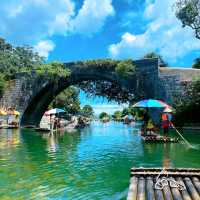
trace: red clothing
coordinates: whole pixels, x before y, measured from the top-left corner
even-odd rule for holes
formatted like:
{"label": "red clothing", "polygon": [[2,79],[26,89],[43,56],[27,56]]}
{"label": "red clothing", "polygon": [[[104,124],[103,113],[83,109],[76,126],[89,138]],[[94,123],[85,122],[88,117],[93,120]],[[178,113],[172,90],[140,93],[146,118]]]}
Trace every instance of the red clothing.
{"label": "red clothing", "polygon": [[162,121],[162,127],[165,128],[169,127],[169,121]]}
{"label": "red clothing", "polygon": [[163,113],[162,116],[162,127],[164,128],[168,128],[169,126],[169,122],[168,115],[165,113]]}

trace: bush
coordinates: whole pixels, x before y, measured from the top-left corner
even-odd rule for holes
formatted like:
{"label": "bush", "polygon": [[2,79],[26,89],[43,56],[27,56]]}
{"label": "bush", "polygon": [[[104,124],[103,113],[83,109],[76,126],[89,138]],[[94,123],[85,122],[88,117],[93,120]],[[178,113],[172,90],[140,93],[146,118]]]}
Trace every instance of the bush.
{"label": "bush", "polygon": [[116,65],[118,61],[117,61],[110,59],[99,59],[95,60],[87,60],[83,62],[82,62],[79,64],[83,63],[85,65],[90,65],[105,66],[112,66]]}
{"label": "bush", "polygon": [[193,63],[192,68],[200,69],[200,58],[196,58],[194,64]]}
{"label": "bush", "polygon": [[167,67],[168,65],[164,60],[162,56],[154,52],[149,52],[151,53],[147,53],[144,57],[145,58],[158,58],[160,68],[161,67]]}
{"label": "bush", "polygon": [[122,112],[120,111],[115,111],[113,115],[112,116],[113,120],[117,121],[121,121],[122,119]]}
{"label": "bush", "polygon": [[184,126],[185,123],[200,123],[200,119],[199,115],[200,111],[200,79],[196,79],[198,80],[193,80],[191,84],[187,85],[186,89],[185,87],[185,92],[182,97],[182,100],[177,103],[176,108],[176,112],[174,118],[175,124],[178,126]]}
{"label": "bush", "polygon": [[53,107],[63,108],[67,113],[72,114],[76,114],[80,112],[80,107],[79,94],[79,90],[76,88],[72,86],[70,87],[69,87],[59,94],[53,101],[50,106]]}
{"label": "bush", "polygon": [[50,78],[61,77],[59,78],[63,77],[67,77],[70,76],[70,72],[71,73],[69,69],[65,68],[63,63],[57,62],[52,62],[48,64],[43,64],[36,66],[36,73],[41,76],[49,76]]}
{"label": "bush", "polygon": [[108,118],[109,120],[110,117],[108,113],[104,112],[102,112],[101,114],[100,112],[99,119],[101,120],[105,118]]}
{"label": "bush", "polygon": [[120,76],[126,78],[129,76],[133,75],[135,72],[135,65],[134,65],[132,60],[128,59],[130,60],[125,60],[118,63],[115,69],[116,73]]}
{"label": "bush", "polygon": [[92,117],[94,114],[93,108],[89,105],[85,105],[82,109],[81,112],[85,115],[89,117]]}
{"label": "bush", "polygon": [[0,73],[0,99],[2,97],[6,83],[5,79],[3,74]]}

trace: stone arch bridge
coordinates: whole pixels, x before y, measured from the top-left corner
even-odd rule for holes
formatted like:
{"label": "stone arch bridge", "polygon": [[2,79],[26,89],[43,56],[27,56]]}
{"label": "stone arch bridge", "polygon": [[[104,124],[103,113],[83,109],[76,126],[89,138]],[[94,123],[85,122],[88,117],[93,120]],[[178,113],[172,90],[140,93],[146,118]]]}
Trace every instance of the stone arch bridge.
{"label": "stone arch bridge", "polygon": [[103,65],[97,61],[96,64],[84,64],[83,62],[65,63],[65,67],[71,69],[71,76],[65,79],[60,77],[55,83],[47,77],[40,78],[33,71],[32,74],[22,73],[16,75],[15,79],[11,81],[0,101],[1,106],[10,107],[14,107],[22,113],[20,122],[22,126],[27,125],[33,125],[38,126],[43,114],[55,96],[68,87],[79,83],[85,81],[103,80],[113,82],[120,85],[120,87],[125,88],[135,95],[136,99],[147,98],[153,98],[162,99],[169,103],[173,103],[174,97],[179,96],[183,90],[182,83],[185,82],[191,81],[193,77],[200,76],[200,70],[190,69],[159,68],[158,59],[142,59],[142,60],[133,61],[136,66],[135,73],[128,77],[124,78],[115,72],[115,66],[109,66]]}

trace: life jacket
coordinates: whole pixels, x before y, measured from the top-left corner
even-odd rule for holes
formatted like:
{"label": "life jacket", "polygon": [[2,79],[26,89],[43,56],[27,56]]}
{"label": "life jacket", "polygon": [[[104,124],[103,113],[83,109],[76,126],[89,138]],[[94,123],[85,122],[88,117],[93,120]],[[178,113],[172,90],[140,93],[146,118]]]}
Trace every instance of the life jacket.
{"label": "life jacket", "polygon": [[162,121],[168,121],[168,115],[165,113],[163,113],[162,116]]}

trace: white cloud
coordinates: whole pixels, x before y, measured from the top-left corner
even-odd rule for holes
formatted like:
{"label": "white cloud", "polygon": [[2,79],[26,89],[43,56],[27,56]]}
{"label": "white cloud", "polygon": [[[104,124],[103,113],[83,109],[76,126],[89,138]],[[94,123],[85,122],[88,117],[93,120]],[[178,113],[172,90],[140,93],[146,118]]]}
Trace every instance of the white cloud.
{"label": "white cloud", "polygon": [[46,39],[54,35],[58,34],[62,35],[73,34],[74,32],[84,34],[90,34],[98,32],[103,26],[107,17],[114,14],[114,9],[112,5],[112,0],[84,0],[82,6],[75,16],[75,0],[27,0],[14,0],[12,1],[2,0],[0,8],[0,35],[8,40],[13,43],[18,44],[36,44],[38,41]]}
{"label": "white cloud", "polygon": [[34,50],[39,53],[39,55],[43,57],[48,58],[49,54],[49,52],[53,50],[55,46],[55,45],[52,41],[48,40],[43,40],[45,41],[41,41],[36,45],[34,46]]}
{"label": "white cloud", "polygon": [[0,36],[4,38],[10,42],[16,45],[21,45],[26,44],[31,45],[35,45],[35,49],[38,49],[41,55],[48,56],[48,53],[53,47],[52,43],[45,41],[55,35],[63,35],[65,36],[69,34],[79,33],[80,34],[90,35],[97,32],[101,30],[107,18],[108,17],[114,15],[114,9],[112,5],[112,0],[84,0],[82,6],[75,16],[75,0],[15,0],[9,1],[5,0],[1,0],[0,13]]}
{"label": "white cloud", "polygon": [[155,51],[163,55],[164,59],[174,62],[188,53],[194,50],[200,50],[200,42],[194,36],[193,31],[189,28],[182,28],[180,21],[176,18],[172,10],[172,6],[176,0],[165,0],[167,1],[159,0],[155,0],[155,2],[148,1],[144,14],[147,20],[151,20],[147,26],[147,28],[145,32],[141,34],[124,33],[121,38],[121,41],[115,44],[111,44],[109,47],[109,52],[112,57],[117,58],[123,58],[128,57],[137,58],[141,57],[145,54],[150,51]]}
{"label": "white cloud", "polygon": [[145,35],[141,34],[142,35],[136,35],[126,32],[128,33],[123,34],[119,43],[110,45],[109,50],[110,53],[112,57],[117,58],[132,58],[130,57],[138,58],[146,53],[150,50],[150,47],[146,45],[147,40]]}
{"label": "white cloud", "polygon": [[[66,31],[69,27],[69,20],[73,17],[74,13],[74,3],[70,0],[58,0],[54,1],[50,0],[16,0],[10,1],[2,0],[0,8],[0,32],[1,36],[16,44],[34,44],[41,40],[45,39],[51,35],[60,33],[63,34],[62,30]],[[64,22],[59,19],[62,18]]]}
{"label": "white cloud", "polygon": [[151,18],[152,18],[154,14],[153,10],[154,12],[154,8],[155,4],[151,3],[147,5],[145,11],[144,10],[144,15],[145,17],[150,19]]}
{"label": "white cloud", "polygon": [[55,16],[54,20],[50,23],[49,24],[49,31],[50,35],[57,33],[64,35],[65,35],[72,30],[71,23],[72,18],[75,14],[74,9],[75,9],[74,4],[71,0],[65,0],[65,10],[61,12],[58,12]]}
{"label": "white cloud", "polygon": [[89,35],[93,33],[98,32],[103,26],[107,17],[114,15],[115,12],[113,7],[112,4],[112,0],[84,0],[83,6],[82,7],[79,11],[76,17],[72,22],[75,33],[76,32]]}

